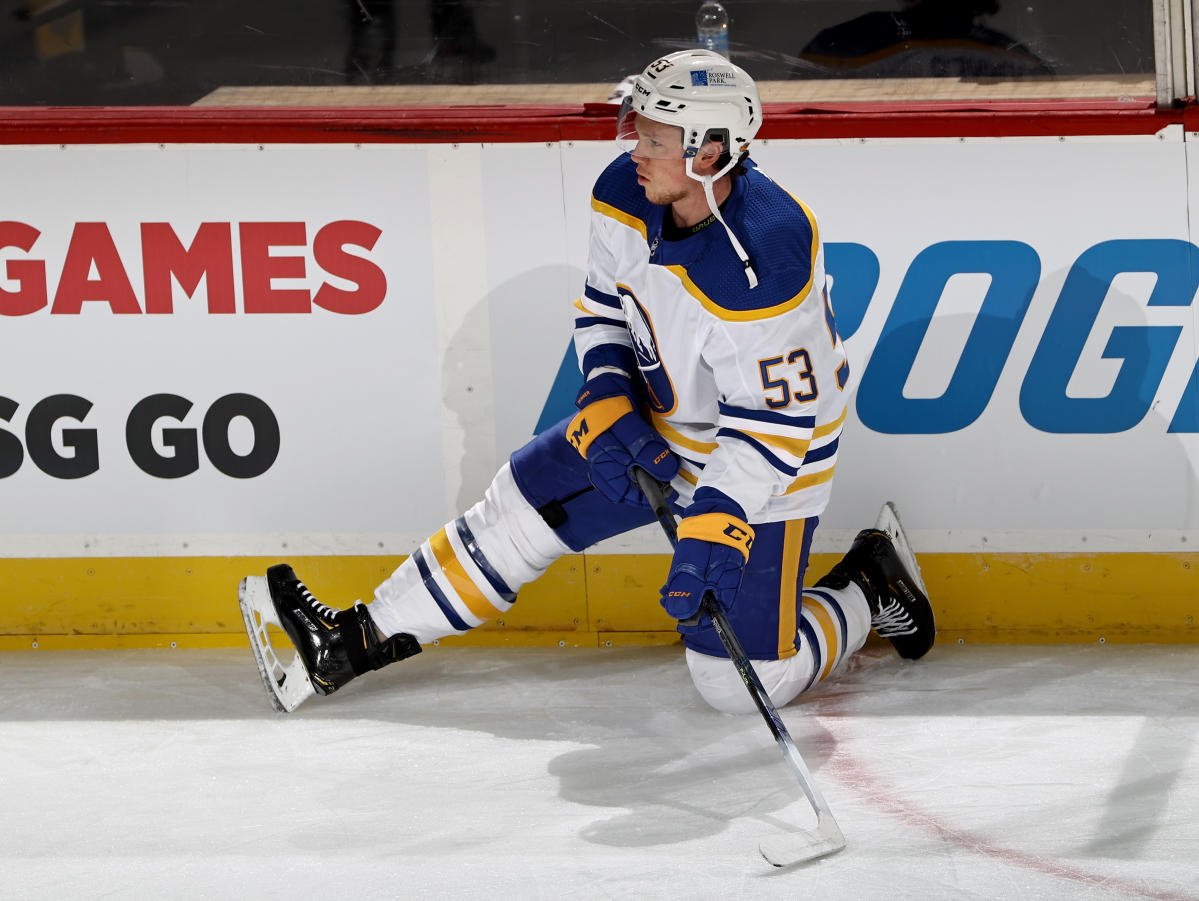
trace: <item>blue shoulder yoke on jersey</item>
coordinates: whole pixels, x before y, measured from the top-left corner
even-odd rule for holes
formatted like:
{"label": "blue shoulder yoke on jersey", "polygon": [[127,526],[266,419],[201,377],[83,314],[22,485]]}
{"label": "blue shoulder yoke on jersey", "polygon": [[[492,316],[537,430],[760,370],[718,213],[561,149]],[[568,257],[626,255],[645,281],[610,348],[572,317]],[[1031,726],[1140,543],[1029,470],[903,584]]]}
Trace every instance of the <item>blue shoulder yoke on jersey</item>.
{"label": "blue shoulder yoke on jersey", "polygon": [[752,166],[732,183],[732,190],[721,213],[747,250],[759,278],[759,287],[750,290],[742,264],[723,229],[711,226],[681,241],[658,241],[666,208],[650,202],[636,179],[636,163],[625,153],[613,161],[600,175],[593,190],[592,207],[642,232],[648,245],[657,249],[650,263],[670,268],[694,297],[719,318],[757,320],[780,314],[799,305],[812,290],[813,266],[819,243],[815,219],[800,201]]}
{"label": "blue shoulder yoke on jersey", "polygon": [[653,262],[669,267],[680,279],[687,291],[719,318],[737,320],[756,320],[778,315],[798,306],[813,289],[814,261],[820,245],[815,221],[808,208],[762,173],[753,169],[733,182],[732,191],[723,208],[723,217],[744,245],[759,278],[758,288],[749,288],[741,262],[723,230],[711,225],[692,237],[664,246]]}

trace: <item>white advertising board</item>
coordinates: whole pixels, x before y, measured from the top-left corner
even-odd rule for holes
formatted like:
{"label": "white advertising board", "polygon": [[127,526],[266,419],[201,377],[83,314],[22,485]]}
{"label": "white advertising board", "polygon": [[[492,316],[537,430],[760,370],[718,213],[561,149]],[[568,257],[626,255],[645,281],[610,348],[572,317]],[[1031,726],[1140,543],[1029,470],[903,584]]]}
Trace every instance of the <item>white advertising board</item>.
{"label": "white advertising board", "polygon": [[[578,377],[570,365],[571,304],[582,288],[590,186],[615,149],[599,142],[558,145],[443,145],[15,147],[0,151],[0,556],[405,552],[482,493],[497,465],[555,415],[568,411]],[[1171,131],[1142,138],[1041,138],[759,142],[753,157],[816,212],[826,243],[834,303],[855,372],[834,497],[821,533],[836,541],[870,521],[883,499],[894,499],[933,549],[1069,550],[1090,539],[1093,549],[1172,549],[1199,530],[1199,395],[1194,298],[1199,261],[1188,223],[1199,197],[1186,178],[1195,143]]]}
{"label": "white advertising board", "polygon": [[0,530],[7,556],[85,553],[245,553],[341,547],[340,535],[400,532],[404,520],[423,532],[440,522],[443,499],[439,389],[426,148],[271,148],[245,147],[85,147],[4,149],[0,265],[0,415]]}

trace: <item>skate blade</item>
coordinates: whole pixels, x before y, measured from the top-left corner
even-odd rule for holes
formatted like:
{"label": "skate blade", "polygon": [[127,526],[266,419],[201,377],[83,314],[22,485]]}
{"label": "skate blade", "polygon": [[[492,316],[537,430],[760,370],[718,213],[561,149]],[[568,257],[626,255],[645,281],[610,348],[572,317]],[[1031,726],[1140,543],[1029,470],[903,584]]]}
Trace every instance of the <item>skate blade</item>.
{"label": "skate blade", "polygon": [[777,867],[785,867],[807,862],[834,854],[846,848],[846,840],[838,825],[829,814],[819,813],[817,828],[813,831],[803,830],[763,839],[759,846],[760,853],[768,862]]}
{"label": "skate blade", "polygon": [[906,570],[912,575],[923,596],[928,597],[927,589],[916,557],[909,544],[896,507],[893,503],[888,501],[882,507],[875,528],[885,532],[890,538],[897,553]]}
{"label": "skate blade", "polygon": [[268,631],[268,625],[280,626],[265,576],[246,576],[239,585],[239,602],[252,652],[272,706],[279,712],[291,712],[315,693],[299,655],[295,654],[288,665],[282,663],[272,647]]}

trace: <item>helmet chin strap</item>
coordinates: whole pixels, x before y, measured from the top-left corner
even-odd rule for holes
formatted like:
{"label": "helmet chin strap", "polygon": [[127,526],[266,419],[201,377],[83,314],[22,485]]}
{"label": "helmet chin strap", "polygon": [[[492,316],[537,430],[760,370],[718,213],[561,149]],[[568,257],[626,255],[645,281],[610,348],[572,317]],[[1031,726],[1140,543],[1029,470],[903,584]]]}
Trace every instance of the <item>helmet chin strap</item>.
{"label": "helmet chin strap", "polygon": [[747,254],[740,242],[721,214],[714,196],[714,182],[732,169],[740,159],[740,153],[736,157],[732,157],[727,165],[714,175],[699,175],[693,171],[694,156],[689,156],[686,161],[686,172],[689,177],[702,183],[704,192],[710,211],[725,229],[735,251],[742,262],[750,289],[756,288],[758,284],[758,279]]}

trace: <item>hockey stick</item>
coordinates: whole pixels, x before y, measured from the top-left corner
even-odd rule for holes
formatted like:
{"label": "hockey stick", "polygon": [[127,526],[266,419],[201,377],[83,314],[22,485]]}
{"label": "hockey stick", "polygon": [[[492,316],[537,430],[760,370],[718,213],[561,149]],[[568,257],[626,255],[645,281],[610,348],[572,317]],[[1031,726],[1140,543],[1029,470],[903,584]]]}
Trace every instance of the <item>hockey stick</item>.
{"label": "hockey stick", "polygon": [[[844,850],[846,841],[827,803],[813,781],[809,770],[722,609],[709,591],[701,601],[700,612],[710,618],[720,639],[784,756],[793,769],[801,788],[817,816],[816,830],[801,830],[761,840],[759,849],[765,859],[775,866],[787,866],[817,859]],[[641,468],[635,468],[634,473],[639,485],[673,548],[678,542],[676,523],[659,483]],[[683,622],[690,625],[698,620],[698,613],[696,619]]]}

